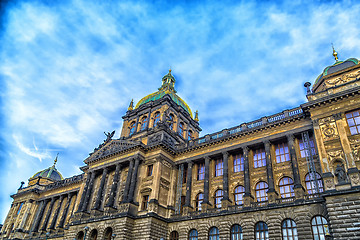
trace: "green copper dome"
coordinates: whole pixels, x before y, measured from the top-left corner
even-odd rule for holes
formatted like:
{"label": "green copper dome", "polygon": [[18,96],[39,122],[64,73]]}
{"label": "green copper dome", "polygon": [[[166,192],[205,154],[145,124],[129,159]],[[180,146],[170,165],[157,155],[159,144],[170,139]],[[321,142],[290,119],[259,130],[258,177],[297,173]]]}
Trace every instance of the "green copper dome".
{"label": "green copper dome", "polygon": [[175,79],[172,75],[170,70],[169,69],[169,73],[162,78],[162,85],[158,90],[157,92],[148,95],[142,98],[137,104],[135,108],[135,109],[146,103],[157,100],[162,98],[166,95],[169,95],[176,104],[180,106],[186,111],[190,114],[191,117],[193,117],[192,114],[190,107],[186,104],[186,102],[179,97],[176,93],[176,90],[174,89]]}
{"label": "green copper dome", "polygon": [[340,61],[336,60],[336,61],[333,65],[329,66],[324,69],[323,73],[318,76],[314,84],[316,84],[324,77],[328,75],[342,70],[353,66],[359,64],[359,60],[355,58],[350,58],[344,61]]}
{"label": "green copper dome", "polygon": [[35,175],[30,178],[31,179],[39,177],[48,178],[57,181],[63,180],[63,178],[61,174],[56,168],[55,166],[57,161],[57,156],[54,161],[54,164],[50,167],[41,171],[37,172]]}

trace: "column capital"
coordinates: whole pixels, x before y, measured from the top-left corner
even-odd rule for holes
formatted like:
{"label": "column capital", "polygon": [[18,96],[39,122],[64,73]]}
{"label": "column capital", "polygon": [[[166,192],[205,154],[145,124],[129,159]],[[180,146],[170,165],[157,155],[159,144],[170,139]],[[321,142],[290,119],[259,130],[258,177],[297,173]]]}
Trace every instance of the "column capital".
{"label": "column capital", "polygon": [[248,155],[248,153],[250,149],[248,146],[243,146],[242,149],[244,155]]}
{"label": "column capital", "polygon": [[286,135],[288,142],[294,142],[295,138],[294,134],[286,134]]}
{"label": "column capital", "polygon": [[193,167],[191,166],[195,163],[193,161],[189,160],[188,162],[187,160],[188,167]]}
{"label": "column capital", "polygon": [[229,156],[229,152],[227,151],[223,151],[222,153],[223,157],[228,157]]}
{"label": "column capital", "polygon": [[211,160],[210,156],[206,155],[208,156],[204,156],[204,160],[206,161],[207,160]]}

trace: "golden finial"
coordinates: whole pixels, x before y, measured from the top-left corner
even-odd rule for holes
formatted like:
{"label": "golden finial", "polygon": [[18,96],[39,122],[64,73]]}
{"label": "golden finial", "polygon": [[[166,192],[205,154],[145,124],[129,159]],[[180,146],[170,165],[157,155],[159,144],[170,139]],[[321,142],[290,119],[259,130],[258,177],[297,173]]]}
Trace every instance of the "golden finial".
{"label": "golden finial", "polygon": [[133,100],[134,99],[132,99],[128,108],[128,110],[133,110],[133,104],[134,106]]}
{"label": "golden finial", "polygon": [[171,75],[172,69],[171,71],[171,66],[169,69],[169,75]]}
{"label": "golden finial", "polygon": [[335,59],[337,63],[338,60],[337,54],[338,56],[338,54],[335,50],[333,45],[332,43],[333,55]]}
{"label": "golden finial", "polygon": [[198,110],[196,110],[195,113],[195,118],[194,119],[195,121],[199,121],[198,114]]}
{"label": "golden finial", "polygon": [[57,153],[57,155],[55,159],[54,160],[54,166],[55,166],[58,160],[58,157],[59,153]]}

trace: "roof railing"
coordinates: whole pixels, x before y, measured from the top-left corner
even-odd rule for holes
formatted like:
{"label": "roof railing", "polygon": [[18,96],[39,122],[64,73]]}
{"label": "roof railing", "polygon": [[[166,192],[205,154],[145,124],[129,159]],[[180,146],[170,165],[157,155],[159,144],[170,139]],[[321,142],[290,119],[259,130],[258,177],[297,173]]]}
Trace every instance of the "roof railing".
{"label": "roof railing", "polygon": [[206,135],[202,137],[189,141],[189,145],[197,145],[205,143],[214,140],[223,138],[229,135],[233,135],[237,134],[241,132],[252,130],[258,128],[267,124],[285,120],[291,118],[298,116],[303,114],[303,111],[301,107],[297,107],[292,109],[286,110],[280,113],[275,114],[267,117],[263,117],[254,121],[246,123],[233,127],[229,129],[225,129],[221,131]]}

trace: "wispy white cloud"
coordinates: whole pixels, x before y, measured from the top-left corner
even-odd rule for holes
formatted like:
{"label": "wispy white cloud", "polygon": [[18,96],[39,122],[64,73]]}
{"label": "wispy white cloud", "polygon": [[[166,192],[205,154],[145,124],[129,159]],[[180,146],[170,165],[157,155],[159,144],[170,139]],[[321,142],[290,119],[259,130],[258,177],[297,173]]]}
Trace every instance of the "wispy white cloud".
{"label": "wispy white cloud", "polygon": [[331,41],[335,45],[342,59],[360,56],[358,20],[360,4],[351,2],[321,2],[305,4],[301,1],[266,3],[262,1],[197,3],[193,2],[162,2],[157,4],[150,2],[121,1],[117,2],[73,0],[53,3],[38,1],[18,1],[8,7],[4,20],[5,24],[0,36],[2,44],[0,73],[5,85],[2,95],[5,122],[1,133],[5,136],[6,156],[3,160],[3,180],[10,176],[17,180],[12,182],[2,190],[0,199],[3,209],[9,208],[11,199],[7,196],[16,190],[20,181],[28,179],[34,173],[51,165],[57,151],[44,149],[60,150],[58,168],[65,177],[80,173],[79,167],[90,151],[104,140],[103,132],[116,129],[118,136],[126,109],[131,99],[138,101],[144,96],[156,90],[170,65],[177,80],[176,86],[179,94],[195,112],[197,108],[200,113],[200,122],[204,134],[230,127],[296,106],[306,101],[303,83],[307,81],[313,82],[325,67],[333,63],[331,55]]}

